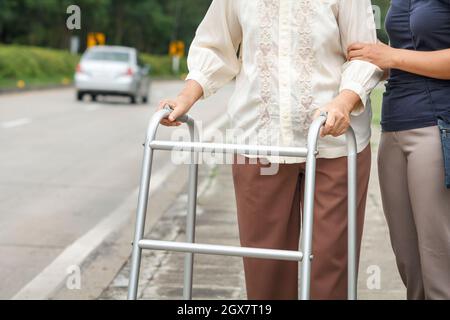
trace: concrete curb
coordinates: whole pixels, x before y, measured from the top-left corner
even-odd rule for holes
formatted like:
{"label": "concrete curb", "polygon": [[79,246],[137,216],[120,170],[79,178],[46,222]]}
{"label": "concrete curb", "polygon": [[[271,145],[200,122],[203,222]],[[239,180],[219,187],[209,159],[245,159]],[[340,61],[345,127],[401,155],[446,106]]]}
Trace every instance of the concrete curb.
{"label": "concrete curb", "polygon": [[65,85],[60,84],[62,85],[57,85],[39,86],[35,86],[27,87],[22,89],[16,88],[0,88],[0,95],[16,93],[23,93],[30,92],[43,91],[56,89],[60,89],[73,88],[73,84]]}
{"label": "concrete curb", "polygon": [[[18,88],[0,88],[0,95],[3,95],[17,93],[24,93],[29,92],[44,91],[48,90],[59,89],[74,88],[74,84],[73,83],[65,85],[64,84],[42,85],[36,85],[23,88],[22,89]],[[151,80],[153,81],[157,81],[162,82],[167,81],[180,80],[180,78],[175,76],[173,77],[152,77]]]}

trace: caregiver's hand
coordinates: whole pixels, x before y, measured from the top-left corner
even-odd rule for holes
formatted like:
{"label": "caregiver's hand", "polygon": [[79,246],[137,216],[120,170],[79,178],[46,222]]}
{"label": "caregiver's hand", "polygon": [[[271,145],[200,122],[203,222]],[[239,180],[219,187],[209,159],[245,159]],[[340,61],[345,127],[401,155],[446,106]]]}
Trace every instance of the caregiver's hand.
{"label": "caregiver's hand", "polygon": [[316,116],[319,116],[321,112],[328,112],[327,120],[324,126],[321,130],[321,137],[326,137],[324,136],[330,135],[334,137],[338,137],[346,133],[351,123],[350,116],[351,112],[355,110],[356,106],[361,102],[360,98],[357,94],[352,91],[348,90],[344,90],[336,98],[323,108],[322,108],[317,112]]}
{"label": "caregiver's hand", "polygon": [[397,56],[397,50],[381,42],[376,43],[378,44],[364,43],[355,43],[349,46],[347,55],[347,59],[350,61],[359,60],[366,61],[376,65],[384,70],[393,68],[394,63]]}

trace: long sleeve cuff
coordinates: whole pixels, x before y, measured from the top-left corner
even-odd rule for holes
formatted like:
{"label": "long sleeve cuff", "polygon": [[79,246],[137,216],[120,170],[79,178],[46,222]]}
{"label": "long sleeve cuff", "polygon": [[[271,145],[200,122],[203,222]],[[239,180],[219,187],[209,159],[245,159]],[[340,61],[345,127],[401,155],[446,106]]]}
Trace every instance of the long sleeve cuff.
{"label": "long sleeve cuff", "polygon": [[369,98],[365,88],[360,84],[360,83],[352,81],[354,82],[345,82],[347,83],[341,85],[340,89],[340,93],[341,92],[345,90],[349,90],[355,93],[360,97],[361,101],[360,105],[351,113],[351,115],[356,116],[357,116],[363,113],[366,107]]}
{"label": "long sleeve cuff", "polygon": [[212,89],[210,85],[207,77],[201,72],[197,70],[193,70],[191,71],[190,71],[186,78],[186,82],[188,80],[193,80],[199,83],[203,90],[203,94],[202,98],[205,99],[209,97],[214,94],[214,90]]}
{"label": "long sleeve cuff", "polygon": [[362,104],[352,112],[352,116],[357,116],[363,113],[369,100],[371,91],[375,88],[383,76],[383,71],[377,66],[368,62],[362,61],[352,61],[346,63],[343,68],[343,74],[340,88],[340,92],[346,90],[350,90],[356,93],[360,97]]}

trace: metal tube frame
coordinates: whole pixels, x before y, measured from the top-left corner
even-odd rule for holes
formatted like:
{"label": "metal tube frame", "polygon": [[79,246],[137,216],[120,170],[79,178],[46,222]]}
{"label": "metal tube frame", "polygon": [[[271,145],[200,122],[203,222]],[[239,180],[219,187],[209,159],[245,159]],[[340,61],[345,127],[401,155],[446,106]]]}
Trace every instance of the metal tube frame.
{"label": "metal tube frame", "polygon": [[[194,254],[203,254],[297,261],[302,263],[301,273],[300,300],[310,300],[311,265],[313,260],[313,250],[314,200],[316,173],[317,149],[320,130],[326,121],[326,115],[322,115],[314,121],[309,130],[307,148],[292,148],[204,143],[199,142],[198,129],[193,118],[187,115],[177,120],[187,124],[189,128],[191,139],[190,143],[185,142],[155,141],[158,128],[161,121],[169,116],[172,110],[168,106],[153,116],[148,127],[146,139],[138,204],[131,263],[131,270],[128,294],[128,300],[136,300],[138,292],[141,257],[143,249],[179,252],[185,253],[183,299],[192,300]],[[290,157],[307,157],[304,198],[302,238],[301,243],[302,251],[275,250],[258,248],[250,248],[200,244],[195,244],[195,235],[198,177],[198,154],[212,151],[218,153],[239,154],[248,153],[266,156],[271,155]],[[186,231],[186,242],[170,242],[144,239],[145,225],[149,195],[154,150],[191,152],[191,162],[189,171],[188,194],[188,207]],[[353,129],[349,128],[346,135],[348,154],[348,300],[357,300],[357,150],[356,138]]]}

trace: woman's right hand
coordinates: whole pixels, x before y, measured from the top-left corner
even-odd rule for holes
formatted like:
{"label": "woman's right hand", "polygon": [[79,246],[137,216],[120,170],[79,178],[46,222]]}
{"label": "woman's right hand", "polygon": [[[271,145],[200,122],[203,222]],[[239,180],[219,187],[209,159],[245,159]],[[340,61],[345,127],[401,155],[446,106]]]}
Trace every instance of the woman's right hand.
{"label": "woman's right hand", "polygon": [[158,107],[158,111],[163,109],[163,108],[168,105],[174,110],[167,118],[162,120],[161,123],[162,125],[171,127],[176,126],[180,126],[182,123],[176,120],[179,118],[188,113],[192,107],[203,95],[203,90],[199,83],[193,80],[188,80],[185,85],[184,89],[178,96],[175,100],[167,99],[161,101]]}
{"label": "woman's right hand", "polygon": [[189,102],[184,100],[182,97],[179,97],[174,100],[168,99],[162,100],[159,104],[158,111],[163,109],[164,107],[169,106],[173,109],[173,112],[166,118],[161,121],[161,124],[170,127],[179,126],[183,123],[175,120],[188,113],[192,106]]}

